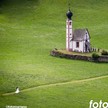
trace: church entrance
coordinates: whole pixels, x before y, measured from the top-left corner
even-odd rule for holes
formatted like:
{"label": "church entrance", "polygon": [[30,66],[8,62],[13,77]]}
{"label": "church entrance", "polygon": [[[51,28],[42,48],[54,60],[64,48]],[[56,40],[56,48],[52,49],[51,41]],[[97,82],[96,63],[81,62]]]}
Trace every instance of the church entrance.
{"label": "church entrance", "polygon": [[85,43],[85,52],[87,52],[87,45]]}

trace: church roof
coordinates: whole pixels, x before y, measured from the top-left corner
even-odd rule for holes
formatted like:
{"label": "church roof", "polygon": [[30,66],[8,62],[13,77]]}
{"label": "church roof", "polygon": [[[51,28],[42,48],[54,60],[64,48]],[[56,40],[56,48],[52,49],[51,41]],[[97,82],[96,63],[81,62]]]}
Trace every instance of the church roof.
{"label": "church roof", "polygon": [[89,34],[87,29],[75,29],[73,35],[73,39],[71,40],[76,41],[80,41],[84,40],[84,37],[87,32]]}

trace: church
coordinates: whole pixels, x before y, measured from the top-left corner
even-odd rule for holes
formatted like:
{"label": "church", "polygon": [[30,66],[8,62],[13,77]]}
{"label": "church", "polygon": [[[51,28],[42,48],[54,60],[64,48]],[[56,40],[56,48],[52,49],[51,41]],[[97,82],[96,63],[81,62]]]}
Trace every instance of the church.
{"label": "church", "polygon": [[70,10],[70,8],[66,14],[67,15],[66,26],[66,49],[67,51],[82,52],[82,53],[85,52],[90,52],[91,47],[90,46],[90,35],[88,29],[75,29],[73,32],[72,23],[72,18],[73,14]]}

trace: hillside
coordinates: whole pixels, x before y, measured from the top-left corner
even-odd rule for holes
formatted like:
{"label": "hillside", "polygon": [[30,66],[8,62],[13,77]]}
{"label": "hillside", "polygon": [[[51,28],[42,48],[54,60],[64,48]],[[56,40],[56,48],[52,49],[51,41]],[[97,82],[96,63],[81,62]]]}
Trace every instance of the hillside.
{"label": "hillside", "polygon": [[[53,48],[64,49],[65,47],[65,29],[66,13],[68,9],[68,4],[66,0],[6,0],[2,1],[0,7],[0,108],[3,108],[7,105],[21,105],[28,106],[28,108],[50,108],[87,108],[91,99],[98,102],[99,100],[108,101],[107,97],[108,93],[107,91],[108,85],[108,77],[105,77],[101,79],[91,80],[86,82],[70,83],[63,84],[56,86],[47,86],[38,88],[38,86],[75,81],[83,80],[97,77],[108,76],[108,68],[108,64],[100,63],[101,64],[88,62],[62,59],[53,57],[50,56],[50,52]],[[108,35],[108,13],[107,15],[108,5],[107,7],[108,1],[106,0],[70,0],[71,8],[73,14],[73,28],[88,28],[90,33],[92,46],[98,47],[99,48],[108,49],[108,43],[107,45]],[[1,96],[2,94],[14,92],[17,86],[22,90],[26,90],[20,94],[16,95]],[[34,88],[27,91],[28,88]]]}

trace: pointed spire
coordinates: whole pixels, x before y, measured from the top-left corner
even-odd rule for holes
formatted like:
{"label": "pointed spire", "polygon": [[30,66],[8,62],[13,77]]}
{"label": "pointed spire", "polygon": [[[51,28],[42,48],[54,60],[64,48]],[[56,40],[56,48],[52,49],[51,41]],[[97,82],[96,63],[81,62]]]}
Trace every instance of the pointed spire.
{"label": "pointed spire", "polygon": [[70,9],[70,0],[68,0],[68,5],[69,9],[67,13],[66,14],[68,19],[71,20],[71,18],[73,15],[73,14]]}
{"label": "pointed spire", "polygon": [[68,5],[70,11],[70,2],[68,2]]}

